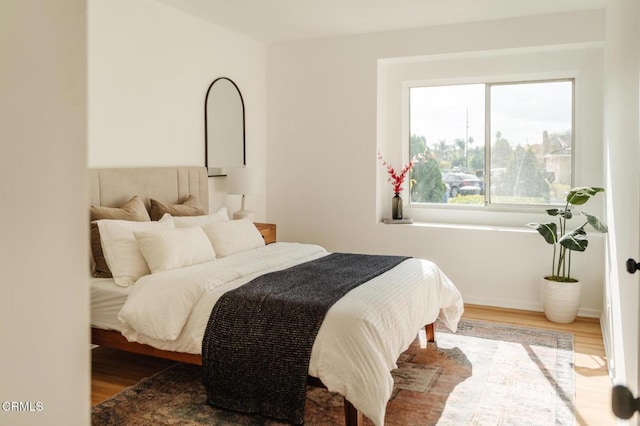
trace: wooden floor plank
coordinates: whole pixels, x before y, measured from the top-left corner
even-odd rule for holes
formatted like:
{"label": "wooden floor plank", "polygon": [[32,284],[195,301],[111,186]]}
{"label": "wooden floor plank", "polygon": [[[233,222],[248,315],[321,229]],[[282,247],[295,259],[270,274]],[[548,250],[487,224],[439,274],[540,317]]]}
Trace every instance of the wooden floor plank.
{"label": "wooden floor plank", "polygon": [[616,424],[615,419],[612,413],[610,403],[611,381],[609,377],[600,323],[599,319],[589,318],[578,318],[572,324],[558,324],[548,321],[542,313],[472,305],[465,305],[465,312],[463,318],[481,320],[574,333],[576,408],[576,425],[592,425],[603,426]]}
{"label": "wooden floor plank", "polygon": [[[470,305],[465,305],[464,318],[569,332],[574,333],[576,405],[576,420],[578,425],[594,425],[603,426],[615,424],[615,419],[611,412],[610,401],[611,382],[608,375],[605,353],[599,320],[590,318],[578,318],[573,324],[555,324],[546,320],[543,313]],[[92,351],[92,404],[94,405],[137,383],[142,378],[150,376],[171,366],[174,362],[146,356],[122,352],[105,348],[97,348]]]}
{"label": "wooden floor plank", "polygon": [[167,368],[176,362],[157,358],[125,352],[107,348],[98,347],[92,350],[92,405],[99,403],[118,393],[126,388],[136,384],[142,379],[150,376]]}

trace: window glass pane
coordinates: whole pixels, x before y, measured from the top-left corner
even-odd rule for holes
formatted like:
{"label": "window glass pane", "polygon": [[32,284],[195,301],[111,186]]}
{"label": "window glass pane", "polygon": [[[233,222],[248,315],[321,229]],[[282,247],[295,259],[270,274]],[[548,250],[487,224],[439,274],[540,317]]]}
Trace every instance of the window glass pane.
{"label": "window glass pane", "polygon": [[491,202],[509,204],[561,204],[567,190],[571,187],[572,123],[573,85],[572,81],[526,83],[491,85],[490,90],[491,174],[490,185]]}
{"label": "window glass pane", "polygon": [[480,84],[427,87],[414,87],[409,89],[410,109],[410,155],[415,161],[411,174],[410,202],[484,204],[484,183],[483,179],[484,159],[485,84]]}

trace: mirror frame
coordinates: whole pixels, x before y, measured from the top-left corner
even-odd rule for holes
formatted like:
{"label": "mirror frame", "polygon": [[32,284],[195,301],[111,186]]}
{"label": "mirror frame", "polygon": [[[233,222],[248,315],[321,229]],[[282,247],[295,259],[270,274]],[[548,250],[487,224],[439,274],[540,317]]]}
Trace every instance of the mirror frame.
{"label": "mirror frame", "polygon": [[210,84],[207,90],[204,103],[204,122],[205,144],[205,167],[207,170],[207,174],[209,177],[222,176],[226,176],[226,172],[225,167],[209,167],[209,163],[208,154],[209,150],[208,119],[208,100],[211,90],[215,83],[221,80],[225,80],[231,83],[236,90],[240,99],[242,110],[242,154],[243,162],[240,166],[246,165],[246,136],[245,113],[245,106],[242,94],[235,82],[229,78],[225,77],[218,77]]}

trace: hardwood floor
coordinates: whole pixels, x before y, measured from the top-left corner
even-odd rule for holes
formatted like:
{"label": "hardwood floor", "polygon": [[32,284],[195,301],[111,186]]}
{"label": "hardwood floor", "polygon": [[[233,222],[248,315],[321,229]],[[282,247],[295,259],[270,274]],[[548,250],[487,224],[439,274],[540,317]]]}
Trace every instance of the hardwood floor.
{"label": "hardwood floor", "polygon": [[[572,324],[563,325],[548,322],[542,313],[470,305],[466,305],[463,318],[472,319],[539,328],[570,332],[574,334],[576,404],[576,425],[615,425],[615,418],[611,412],[610,398],[611,384],[608,374],[600,325],[598,319],[579,318]],[[103,348],[97,348],[92,351],[92,405],[96,404],[135,384],[140,380],[168,367],[175,362]]]}
{"label": "hardwood floor", "polygon": [[144,378],[152,375],[167,368],[176,362],[153,357],[125,352],[107,348],[98,347],[92,350],[92,405],[98,404],[128,387],[134,385]]}
{"label": "hardwood floor", "polygon": [[548,321],[542,312],[532,312],[479,306],[475,305],[465,305],[465,311],[463,318],[472,319],[561,331],[574,333],[574,348],[576,403],[576,425],[595,425],[599,426],[614,425],[616,421],[611,409],[610,394],[612,386],[608,373],[607,364],[599,319],[587,318],[577,318],[573,324],[558,324]]}

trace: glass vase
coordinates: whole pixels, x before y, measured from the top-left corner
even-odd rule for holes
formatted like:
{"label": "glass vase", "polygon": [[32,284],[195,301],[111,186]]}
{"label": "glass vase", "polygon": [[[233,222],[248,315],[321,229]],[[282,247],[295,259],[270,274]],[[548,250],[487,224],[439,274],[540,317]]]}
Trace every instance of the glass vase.
{"label": "glass vase", "polygon": [[394,197],[392,199],[392,219],[396,220],[398,219],[402,219],[403,217],[403,204],[402,199],[399,194],[400,193],[395,193]]}

